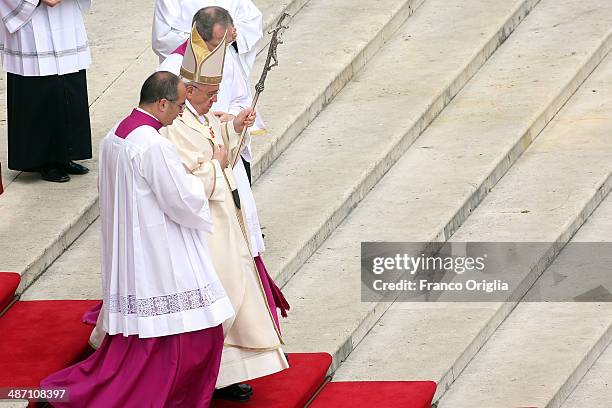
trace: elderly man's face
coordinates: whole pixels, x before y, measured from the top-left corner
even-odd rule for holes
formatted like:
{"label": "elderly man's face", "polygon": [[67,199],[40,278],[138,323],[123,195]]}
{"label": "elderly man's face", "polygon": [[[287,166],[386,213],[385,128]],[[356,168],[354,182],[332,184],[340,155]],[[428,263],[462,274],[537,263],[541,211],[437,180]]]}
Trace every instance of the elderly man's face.
{"label": "elderly man's face", "polygon": [[[219,44],[223,39],[224,33],[225,35],[226,28],[219,24],[216,24],[213,28],[212,39],[206,43],[210,51],[214,50]],[[227,28],[227,38],[226,43],[230,44],[236,40],[237,31],[234,25],[229,25]]]}
{"label": "elderly man's face", "polygon": [[209,111],[211,107],[217,100],[217,96],[219,85],[211,85],[196,83],[191,83],[187,85],[187,99],[197,112],[199,115],[203,115]]}

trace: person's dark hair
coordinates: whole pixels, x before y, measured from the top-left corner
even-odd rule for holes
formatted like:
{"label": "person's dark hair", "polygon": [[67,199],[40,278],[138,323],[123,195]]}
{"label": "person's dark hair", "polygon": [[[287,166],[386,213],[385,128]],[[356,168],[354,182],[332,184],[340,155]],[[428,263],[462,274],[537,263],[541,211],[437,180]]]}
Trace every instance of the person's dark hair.
{"label": "person's dark hair", "polygon": [[233,24],[233,20],[228,11],[221,7],[215,6],[201,8],[194,16],[193,21],[196,24],[196,28],[201,37],[206,41],[210,41],[212,38],[213,29],[216,24],[220,24],[223,28],[227,28]]}
{"label": "person's dark hair", "polygon": [[170,101],[176,101],[178,98],[178,85],[180,80],[178,76],[170,72],[162,71],[154,73],[146,79],[141,88],[139,105],[141,105],[154,103],[162,99],[166,99]]}

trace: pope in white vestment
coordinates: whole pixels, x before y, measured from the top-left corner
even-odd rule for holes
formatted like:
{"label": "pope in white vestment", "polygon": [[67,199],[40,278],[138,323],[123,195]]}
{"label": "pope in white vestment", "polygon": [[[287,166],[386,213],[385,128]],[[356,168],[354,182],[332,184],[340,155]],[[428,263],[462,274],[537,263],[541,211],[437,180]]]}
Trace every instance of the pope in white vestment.
{"label": "pope in white vestment", "polygon": [[[261,26],[261,14],[250,0],[157,0],[153,28],[153,48],[160,57],[169,54],[156,70],[167,71],[179,74],[187,41],[195,14],[203,7],[212,5],[219,6],[228,11],[237,30],[235,41],[238,46],[239,54],[232,46],[228,47],[224,63],[223,76],[216,102],[212,106],[211,111],[225,112],[235,116],[238,112],[251,105],[251,89],[249,75],[256,56],[256,44],[263,36]],[[253,159],[249,142],[240,153],[243,160],[239,160],[233,169],[244,213],[253,254],[257,256],[265,251],[265,247],[255,201],[246,167]],[[251,131],[253,135],[261,132],[265,127],[258,114],[255,124]]]}
{"label": "pope in white vestment", "polygon": [[[211,51],[194,26],[181,69],[181,75],[186,82],[188,91],[187,108],[181,117],[160,132],[176,146],[185,169],[200,179],[209,195],[209,204],[215,230],[208,240],[214,267],[234,307],[237,316],[224,322],[225,344],[217,386],[221,388],[251,379],[271,374],[289,368],[281,347],[280,332],[274,317],[272,307],[267,300],[267,294],[251,252],[241,214],[232,196],[233,185],[233,172],[216,158],[215,151],[220,145],[235,151],[238,145],[239,133],[247,120],[247,111],[242,113],[232,122],[220,123],[218,117],[208,112],[220,84],[222,63],[226,49],[224,39]],[[215,60],[220,62],[216,72],[206,64]]]}

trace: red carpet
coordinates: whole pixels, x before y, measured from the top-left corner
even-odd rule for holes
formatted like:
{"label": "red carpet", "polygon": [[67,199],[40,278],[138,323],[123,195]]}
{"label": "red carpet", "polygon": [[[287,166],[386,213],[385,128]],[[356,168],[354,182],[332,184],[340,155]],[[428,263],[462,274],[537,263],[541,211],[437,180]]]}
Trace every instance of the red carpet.
{"label": "red carpet", "polygon": [[290,368],[282,372],[247,382],[253,387],[254,393],[250,400],[242,403],[217,400],[212,403],[212,408],[303,408],[305,404],[325,380],[326,374],[332,360],[330,355],[326,353],[297,353],[289,355]]}
{"label": "red carpet", "polygon": [[14,304],[0,320],[0,387],[15,386],[37,386],[42,378],[79,360],[88,349],[88,340],[92,327],[81,322],[83,313],[99,302],[94,300],[70,301],[66,300],[48,301],[21,301]]}
{"label": "red carpet", "polygon": [[20,282],[20,275],[16,273],[10,272],[0,272],[0,312],[13,300],[15,292]]}
{"label": "red carpet", "polygon": [[[71,301],[67,300],[51,300],[47,301],[21,301],[14,304],[0,319],[0,387],[38,386],[43,378],[84,358],[89,351],[88,339],[93,326],[82,323],[82,314],[100,302],[96,300]],[[302,408],[322,385],[332,360],[328,353],[296,353],[289,356],[291,367],[283,372],[250,381],[255,393],[249,402],[243,403],[215,400],[212,408]],[[340,382],[327,384],[309,408],[352,407],[357,408],[429,408],[436,389],[435,382]],[[6,274],[0,282],[1,299],[12,299],[12,289],[20,280]]]}
{"label": "red carpet", "polygon": [[355,408],[430,408],[436,388],[435,382],[427,381],[409,381],[383,382],[374,381],[370,382],[332,382],[327,384],[322,391],[308,408],[342,408],[346,407]]}

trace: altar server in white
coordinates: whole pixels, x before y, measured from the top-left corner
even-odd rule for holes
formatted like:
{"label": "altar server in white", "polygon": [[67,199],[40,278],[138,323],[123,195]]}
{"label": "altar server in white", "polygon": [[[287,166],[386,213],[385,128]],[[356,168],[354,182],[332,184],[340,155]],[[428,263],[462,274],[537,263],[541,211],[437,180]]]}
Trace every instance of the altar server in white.
{"label": "altar server in white", "polygon": [[22,171],[39,171],[43,179],[54,182],[65,182],[70,180],[70,174],[84,174],[88,172],[87,168],[72,161],[91,158],[92,153],[86,77],[86,69],[91,63],[90,51],[82,14],[88,11],[92,0],[1,0],[0,5],[0,52],[3,68],[7,71],[8,149],[9,168]]}
{"label": "altar server in white", "polygon": [[251,0],[156,0],[153,25],[152,39],[153,49],[160,58],[160,62],[170,55],[175,49],[189,38],[194,15],[202,8],[212,6],[217,6],[227,10],[232,17],[237,31],[234,50],[237,52],[241,66],[248,79],[256,57],[256,45],[263,35],[262,30],[262,14]]}
{"label": "altar server in white", "polygon": [[171,124],[185,106],[186,88],[176,75],[166,72],[157,72],[143,84],[140,106],[114,127],[100,144],[100,171],[99,178],[102,263],[103,306],[98,321],[106,335],[99,349],[86,360],[50,376],[41,383],[44,387],[69,388],[70,402],[55,405],[61,407],[106,407],[114,406],[137,407],[209,407],[217,378],[223,345],[222,323],[234,315],[232,305],[213,268],[207,244],[207,233],[212,232],[213,227],[204,184],[196,177],[186,173],[173,144],[158,133],[162,127]]}

